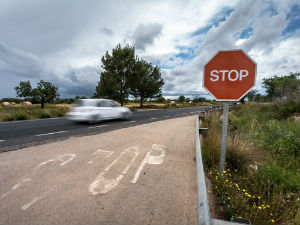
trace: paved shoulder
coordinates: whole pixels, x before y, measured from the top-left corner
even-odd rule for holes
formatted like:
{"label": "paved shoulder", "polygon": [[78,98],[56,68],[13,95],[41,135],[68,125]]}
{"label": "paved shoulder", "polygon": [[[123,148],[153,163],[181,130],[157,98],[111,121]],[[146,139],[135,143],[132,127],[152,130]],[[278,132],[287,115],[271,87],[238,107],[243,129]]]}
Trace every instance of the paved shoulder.
{"label": "paved shoulder", "polygon": [[0,224],[197,224],[197,196],[195,154],[195,116],[190,116],[126,128],[92,136],[80,137],[0,154]]}

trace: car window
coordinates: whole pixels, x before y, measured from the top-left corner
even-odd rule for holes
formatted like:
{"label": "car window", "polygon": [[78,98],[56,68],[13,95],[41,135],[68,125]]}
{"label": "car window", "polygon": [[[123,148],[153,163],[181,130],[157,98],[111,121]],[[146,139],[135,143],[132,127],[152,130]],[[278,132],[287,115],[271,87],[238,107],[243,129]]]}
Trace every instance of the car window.
{"label": "car window", "polygon": [[84,100],[78,99],[80,100],[76,100],[75,102],[76,106],[80,106],[78,107],[85,106],[95,106],[95,102],[94,101]]}
{"label": "car window", "polygon": [[109,102],[111,101],[99,101],[97,105],[99,107],[112,107],[111,103]]}
{"label": "car window", "polygon": [[120,106],[114,101],[109,101],[111,105],[111,107],[113,107]]}

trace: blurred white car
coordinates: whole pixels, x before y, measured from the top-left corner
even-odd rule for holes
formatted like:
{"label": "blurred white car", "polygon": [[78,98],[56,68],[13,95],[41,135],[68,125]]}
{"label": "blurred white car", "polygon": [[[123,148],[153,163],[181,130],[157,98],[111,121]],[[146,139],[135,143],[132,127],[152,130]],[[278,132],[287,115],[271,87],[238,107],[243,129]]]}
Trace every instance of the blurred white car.
{"label": "blurred white car", "polygon": [[75,102],[76,106],[71,108],[67,115],[69,119],[73,121],[94,123],[99,122],[104,120],[113,119],[128,119],[130,118],[132,113],[131,112],[127,107],[123,107],[121,106],[116,102],[112,100],[104,99],[80,99]]}

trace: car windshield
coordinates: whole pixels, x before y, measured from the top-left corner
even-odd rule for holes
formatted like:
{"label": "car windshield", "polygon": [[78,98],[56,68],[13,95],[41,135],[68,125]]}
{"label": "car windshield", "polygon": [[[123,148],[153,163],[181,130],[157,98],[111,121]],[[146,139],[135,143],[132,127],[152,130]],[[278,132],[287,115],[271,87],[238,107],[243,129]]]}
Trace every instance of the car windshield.
{"label": "car windshield", "polygon": [[80,99],[75,101],[76,106],[80,107],[85,106],[95,106],[95,101],[88,100],[84,100]]}

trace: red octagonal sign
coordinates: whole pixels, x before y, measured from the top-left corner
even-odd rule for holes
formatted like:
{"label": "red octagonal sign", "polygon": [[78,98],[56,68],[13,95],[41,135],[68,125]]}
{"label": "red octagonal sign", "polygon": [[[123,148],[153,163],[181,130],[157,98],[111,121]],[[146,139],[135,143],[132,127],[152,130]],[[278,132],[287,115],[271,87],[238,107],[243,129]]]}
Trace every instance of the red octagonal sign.
{"label": "red octagonal sign", "polygon": [[241,99],[255,84],[256,70],[256,63],[245,53],[241,50],[232,50],[228,51],[220,51],[204,66],[203,87],[219,101],[237,101]]}

